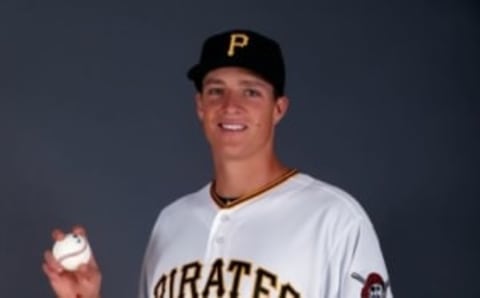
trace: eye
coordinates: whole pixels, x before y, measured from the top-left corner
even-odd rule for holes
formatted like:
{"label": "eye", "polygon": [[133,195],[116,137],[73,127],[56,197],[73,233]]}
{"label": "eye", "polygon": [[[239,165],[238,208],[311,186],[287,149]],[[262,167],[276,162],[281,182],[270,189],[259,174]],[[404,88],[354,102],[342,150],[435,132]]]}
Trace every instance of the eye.
{"label": "eye", "polygon": [[210,88],[206,88],[205,93],[206,95],[213,96],[218,96],[223,95],[224,91],[223,88],[217,87],[208,87]]}
{"label": "eye", "polygon": [[263,94],[261,92],[255,89],[251,88],[248,88],[244,90],[244,94],[249,97],[259,97]]}

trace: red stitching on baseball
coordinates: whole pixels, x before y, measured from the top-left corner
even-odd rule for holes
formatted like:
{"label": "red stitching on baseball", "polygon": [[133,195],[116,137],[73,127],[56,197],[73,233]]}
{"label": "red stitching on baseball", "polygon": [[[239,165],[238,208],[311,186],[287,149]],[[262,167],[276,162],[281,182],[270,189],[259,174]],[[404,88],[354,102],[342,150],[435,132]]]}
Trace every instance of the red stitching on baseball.
{"label": "red stitching on baseball", "polygon": [[85,243],[81,250],[67,254],[59,258],[58,261],[59,262],[61,263],[62,262],[66,259],[70,257],[73,257],[78,255],[84,252],[87,248],[88,246],[86,241]]}

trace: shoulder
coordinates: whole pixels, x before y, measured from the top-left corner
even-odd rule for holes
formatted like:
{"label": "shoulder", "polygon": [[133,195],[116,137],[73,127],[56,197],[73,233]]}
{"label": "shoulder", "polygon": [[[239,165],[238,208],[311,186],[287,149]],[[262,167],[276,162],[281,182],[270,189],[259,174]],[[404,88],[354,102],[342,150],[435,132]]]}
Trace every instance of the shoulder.
{"label": "shoulder", "polygon": [[358,220],[369,219],[365,211],[356,198],[346,191],[341,188],[304,173],[300,173],[295,176],[292,179],[293,188],[297,190],[295,196],[299,200],[301,204],[309,207],[318,212],[327,213],[335,217],[344,217],[350,221],[353,220]]}
{"label": "shoulder", "polygon": [[155,231],[161,228],[163,229],[174,223],[173,219],[189,218],[193,214],[191,213],[196,211],[207,206],[208,199],[209,193],[210,183],[209,183],[198,190],[184,195],[176,199],[172,202],[164,207],[160,212],[154,224],[153,229]]}
{"label": "shoulder", "polygon": [[168,217],[181,215],[184,213],[192,212],[192,210],[203,207],[209,195],[210,183],[208,183],[196,191],[187,194],[180,197],[176,199],[172,202],[164,207],[160,213],[159,217]]}

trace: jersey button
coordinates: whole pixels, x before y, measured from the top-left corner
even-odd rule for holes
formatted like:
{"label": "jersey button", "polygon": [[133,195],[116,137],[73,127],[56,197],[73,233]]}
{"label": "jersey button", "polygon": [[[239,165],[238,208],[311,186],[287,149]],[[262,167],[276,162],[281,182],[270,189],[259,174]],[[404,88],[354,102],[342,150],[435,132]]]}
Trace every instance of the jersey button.
{"label": "jersey button", "polygon": [[226,222],[230,220],[230,217],[226,214],[225,214],[221,216],[221,220],[222,222]]}
{"label": "jersey button", "polygon": [[225,241],[224,237],[222,236],[220,236],[216,238],[216,243],[219,244],[223,244]]}

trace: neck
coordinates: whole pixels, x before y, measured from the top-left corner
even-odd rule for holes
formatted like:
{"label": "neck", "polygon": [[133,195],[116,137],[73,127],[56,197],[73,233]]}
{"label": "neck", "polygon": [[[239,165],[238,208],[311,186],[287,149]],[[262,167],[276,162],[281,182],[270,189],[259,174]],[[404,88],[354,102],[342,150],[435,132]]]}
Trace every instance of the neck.
{"label": "neck", "polygon": [[227,197],[236,198],[244,196],[258,189],[279,177],[289,169],[280,163],[280,162],[274,155],[269,159],[251,158],[253,159],[248,161],[242,160],[214,160],[215,172],[215,192],[222,197]]}

